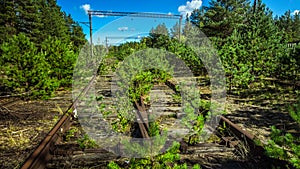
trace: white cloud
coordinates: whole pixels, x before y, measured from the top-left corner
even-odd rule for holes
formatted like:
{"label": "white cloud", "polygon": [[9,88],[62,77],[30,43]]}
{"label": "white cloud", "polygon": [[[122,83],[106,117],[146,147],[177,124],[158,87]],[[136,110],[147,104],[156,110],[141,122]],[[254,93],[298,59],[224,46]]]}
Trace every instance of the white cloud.
{"label": "white cloud", "polygon": [[194,9],[198,9],[200,8],[202,4],[202,0],[191,0],[193,1],[188,1],[187,0],[186,5],[182,5],[178,7],[178,12],[182,13],[180,14],[183,15],[185,17],[187,14],[190,15]]}
{"label": "white cloud", "polygon": [[118,30],[121,31],[127,31],[128,29],[128,27],[119,27]]}
{"label": "white cloud", "polygon": [[91,10],[91,8],[90,4],[83,4],[85,5],[81,5],[80,8],[84,10],[86,14],[88,14],[88,10]]}
{"label": "white cloud", "polygon": [[293,13],[293,15],[300,14],[300,10],[295,10]]}
{"label": "white cloud", "polygon": [[[83,4],[85,5],[81,5],[80,8],[81,9],[83,9],[84,10],[87,15],[88,13],[89,12],[87,11],[92,10],[91,5],[89,4]],[[105,16],[103,15],[96,15],[96,16],[101,18]]]}

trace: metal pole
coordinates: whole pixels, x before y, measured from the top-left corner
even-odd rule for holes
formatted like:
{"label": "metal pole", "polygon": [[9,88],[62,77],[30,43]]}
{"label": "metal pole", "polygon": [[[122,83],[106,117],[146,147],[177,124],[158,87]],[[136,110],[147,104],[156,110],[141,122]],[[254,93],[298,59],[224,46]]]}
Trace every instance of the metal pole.
{"label": "metal pole", "polygon": [[108,52],[108,37],[106,37],[105,42],[106,48],[106,52]]}
{"label": "metal pole", "polygon": [[178,35],[179,39],[179,43],[181,40],[181,31],[182,19],[182,15],[180,15],[179,22],[179,37]]}
{"label": "metal pole", "polygon": [[90,43],[91,47],[90,51],[91,49],[90,53],[91,59],[93,56],[93,48],[92,33],[92,16],[91,11],[88,11],[89,20],[90,32]]}

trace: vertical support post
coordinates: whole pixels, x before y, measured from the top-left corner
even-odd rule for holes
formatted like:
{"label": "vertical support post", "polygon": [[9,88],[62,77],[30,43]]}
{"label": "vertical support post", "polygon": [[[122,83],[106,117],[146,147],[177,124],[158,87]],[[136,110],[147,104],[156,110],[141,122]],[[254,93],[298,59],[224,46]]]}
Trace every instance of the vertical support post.
{"label": "vertical support post", "polygon": [[179,37],[178,35],[179,39],[179,42],[181,42],[181,34],[182,20],[182,15],[180,15],[179,22],[179,31],[178,29],[179,33]]}
{"label": "vertical support post", "polygon": [[105,40],[106,52],[108,52],[108,38],[107,36]]}
{"label": "vertical support post", "polygon": [[254,0],[253,7],[253,14],[255,14],[256,10],[256,6],[257,2],[258,1]]}
{"label": "vertical support post", "polygon": [[92,32],[92,15],[91,11],[88,11],[89,20],[90,32],[90,44],[91,46],[90,51],[91,49],[90,53],[91,59],[93,56],[93,47]]}

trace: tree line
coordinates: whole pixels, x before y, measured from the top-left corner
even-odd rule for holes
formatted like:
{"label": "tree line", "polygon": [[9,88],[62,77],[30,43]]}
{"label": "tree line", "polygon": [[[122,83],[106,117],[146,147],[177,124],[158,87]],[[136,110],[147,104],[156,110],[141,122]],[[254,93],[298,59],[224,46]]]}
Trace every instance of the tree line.
{"label": "tree line", "polygon": [[300,13],[293,15],[288,11],[282,16],[277,16],[273,17],[272,11],[260,0],[255,0],[253,4],[246,0],[211,0],[208,6],[204,6],[194,11],[188,19],[193,25],[200,28],[213,42],[218,50],[224,66],[228,79],[229,86],[246,86],[254,80],[260,78],[270,77],[274,78],[294,80],[299,80],[299,71],[300,61],[299,59],[300,51],[299,45],[294,49],[289,49],[287,44],[290,42],[298,42],[300,33]]}
{"label": "tree line", "polygon": [[0,74],[1,78],[0,85],[1,89],[7,93],[24,93],[27,95],[37,97],[49,97],[58,87],[70,87],[73,68],[77,57],[76,55],[80,49],[86,42],[85,35],[81,27],[78,22],[74,21],[70,15],[62,11],[60,6],[58,6],[56,0],[36,0],[32,1],[24,0],[0,0],[1,7],[0,12]]}
{"label": "tree line", "polygon": [[[160,24],[156,27],[150,30],[150,35],[141,39],[139,42],[131,42],[125,43],[119,46],[112,46],[109,50],[107,57],[107,64],[102,62],[99,72],[108,70],[104,67],[108,66],[114,69],[118,67],[119,63],[125,58],[134,53],[147,48],[155,48],[164,49],[174,54],[185,62],[195,75],[206,76],[207,72],[202,62],[193,50],[185,44],[186,40],[192,36],[191,31],[192,25],[199,28],[209,38],[216,49],[221,60],[225,71],[226,76],[228,93],[235,94],[242,89],[250,88],[254,84],[260,87],[273,83],[265,79],[274,78],[281,81],[287,80],[293,83],[300,80],[300,47],[299,43],[295,48],[288,48],[288,43],[297,43],[299,39],[300,28],[299,23],[300,13],[293,15],[288,11],[282,16],[273,16],[272,12],[261,0],[257,0],[252,4],[247,0],[211,0],[208,6],[204,6],[199,9],[194,10],[191,15],[186,17],[186,22],[180,40],[178,34],[179,25],[177,24],[169,31],[165,24]],[[265,145],[266,153],[269,157],[287,161],[295,168],[300,168],[299,138],[290,133],[286,133],[272,127],[269,142]],[[289,108],[289,112],[294,120],[299,123],[300,112],[299,103]],[[140,85],[146,81],[149,76],[139,76]],[[115,58],[112,62],[111,58]]]}
{"label": "tree line", "polygon": [[190,48],[185,45],[185,41],[190,35],[191,25],[200,29],[211,41],[217,50],[226,74],[228,91],[231,92],[232,89],[247,88],[254,82],[266,83],[265,79],[270,78],[281,80],[287,80],[293,83],[300,80],[300,74],[299,70],[300,66],[300,46],[299,44],[293,48],[289,48],[287,44],[298,42],[300,33],[300,13],[293,15],[288,11],[282,16],[273,16],[272,12],[261,0],[257,0],[252,4],[247,0],[211,0],[208,6],[204,6],[199,9],[195,9],[190,16],[186,16],[186,20],[180,42],[178,38],[179,27],[178,23],[169,31],[165,24],[160,24],[156,27],[150,30],[150,36],[142,39],[139,43],[127,43],[116,47],[112,47],[109,55],[113,55],[120,60],[132,53],[145,47],[158,48],[163,48],[174,53],[188,65],[195,75],[207,75],[205,68],[201,61]]}

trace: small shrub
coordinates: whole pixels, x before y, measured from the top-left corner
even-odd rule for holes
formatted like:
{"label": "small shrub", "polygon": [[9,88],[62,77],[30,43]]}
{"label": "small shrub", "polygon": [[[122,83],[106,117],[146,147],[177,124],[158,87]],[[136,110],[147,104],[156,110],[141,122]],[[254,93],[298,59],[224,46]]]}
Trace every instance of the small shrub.
{"label": "small shrub", "polygon": [[90,138],[89,137],[86,133],[83,137],[83,138],[77,140],[78,145],[79,143],[80,148],[84,149],[91,148],[96,148],[97,146],[96,142],[92,139]]}
{"label": "small shrub", "polygon": [[[270,135],[271,139],[269,140],[267,145],[265,147],[267,155],[273,158],[276,158],[290,162],[295,168],[300,169],[300,138],[294,136],[290,133],[285,133],[278,129],[274,126],[271,127],[272,131]],[[290,115],[300,124],[299,122],[300,116],[300,104],[295,104],[289,108]]]}
{"label": "small shrub", "polygon": [[20,33],[19,35],[15,35],[6,42],[1,45],[0,47],[3,52],[2,55],[0,70],[4,72],[5,77],[3,81],[4,85],[9,88],[16,93],[25,93],[31,97],[40,98],[47,98],[52,95],[54,91],[58,88],[59,84],[56,78],[51,78],[49,72],[51,68],[45,57],[46,56],[44,52],[39,52],[35,46],[25,34]]}

